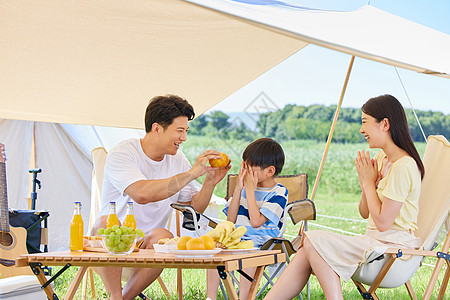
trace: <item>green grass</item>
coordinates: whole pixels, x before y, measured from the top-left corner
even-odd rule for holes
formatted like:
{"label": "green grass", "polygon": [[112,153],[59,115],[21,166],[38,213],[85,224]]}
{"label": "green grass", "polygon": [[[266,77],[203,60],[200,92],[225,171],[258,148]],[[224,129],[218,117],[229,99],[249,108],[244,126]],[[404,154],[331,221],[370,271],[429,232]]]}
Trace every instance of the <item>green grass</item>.
{"label": "green grass", "polygon": [[[330,219],[322,216],[332,216],[360,220],[357,208],[359,201],[359,186],[354,168],[354,158],[357,150],[368,150],[366,144],[331,144],[316,196],[314,200],[318,214],[317,221],[309,221],[309,230],[320,229],[316,225],[326,226],[360,234],[364,233],[366,223]],[[286,157],[285,167],[282,174],[292,174],[305,172],[309,174],[310,195],[312,190],[317,172],[322,156],[325,144],[308,141],[288,141],[282,143]],[[243,151],[248,143],[241,141],[227,141],[202,137],[189,137],[188,143],[183,144],[183,151],[191,162],[195,161],[196,156],[208,149],[215,149],[227,153],[232,160],[232,167],[230,173],[237,173]],[[184,299],[206,299],[206,272],[202,270],[183,270],[183,283]],[[432,272],[432,267],[422,266],[411,279],[412,284],[419,299],[423,295]],[[59,296],[65,295],[69,286],[78,268],[72,267],[55,281],[55,290]],[[380,289],[377,293],[380,299],[410,299],[405,287],[403,286],[396,289]],[[176,292],[176,269],[166,269],[161,275],[171,294],[171,299],[178,299]],[[325,299],[317,279],[312,275],[310,282],[310,299]],[[152,299],[167,299],[156,281],[143,292]],[[343,283],[344,299],[362,299],[352,282]],[[98,275],[94,275],[97,294],[96,300],[108,298]],[[293,236],[297,235],[299,228],[288,221],[286,236]],[[215,193],[219,196],[225,196],[226,181],[224,179],[216,188]],[[425,143],[417,144],[419,151],[423,155]],[[75,299],[81,299],[81,288],[76,293]],[[424,264],[433,264],[435,260],[427,259]],[[439,287],[443,275],[441,275],[436,286]],[[90,295],[90,288],[88,288],[88,299],[92,299]],[[54,273],[61,268],[53,267]],[[305,299],[306,289],[302,293]],[[371,150],[372,156],[376,151]],[[219,293],[219,299],[223,299]]]}

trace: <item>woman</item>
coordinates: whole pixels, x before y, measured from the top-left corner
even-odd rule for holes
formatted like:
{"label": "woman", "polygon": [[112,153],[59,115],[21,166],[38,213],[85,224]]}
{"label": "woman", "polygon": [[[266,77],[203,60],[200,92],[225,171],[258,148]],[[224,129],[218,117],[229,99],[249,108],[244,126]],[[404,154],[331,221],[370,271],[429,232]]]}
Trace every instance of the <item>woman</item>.
{"label": "woman", "polygon": [[414,232],[417,228],[418,200],[420,192],[421,180],[424,175],[424,167],[410,135],[404,109],[398,100],[390,95],[383,95],[369,100],[362,106],[362,125],[360,131],[368,142],[370,148],[381,148],[380,152],[371,160],[369,153],[364,151],[358,151],[355,161],[360,186],[362,191],[359,206],[359,213],[365,219],[369,218],[366,233],[362,236],[347,236],[319,230],[306,232],[303,244],[299,249],[292,261],[267,295],[265,299],[291,299],[302,290],[312,273],[317,277],[327,299],[343,299],[342,290],[340,280],[348,281],[363,260],[365,251],[374,246],[383,245],[395,245],[411,248],[418,248],[421,243],[420,239],[415,237]]}

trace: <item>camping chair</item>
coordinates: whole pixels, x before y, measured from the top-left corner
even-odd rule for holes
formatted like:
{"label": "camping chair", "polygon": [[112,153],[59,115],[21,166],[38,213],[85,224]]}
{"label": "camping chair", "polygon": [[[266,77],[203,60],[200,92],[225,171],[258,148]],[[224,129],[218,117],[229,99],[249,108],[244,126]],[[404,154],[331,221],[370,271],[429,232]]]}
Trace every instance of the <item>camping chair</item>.
{"label": "camping chair", "polygon": [[[286,227],[286,216],[288,212],[294,224],[296,224],[301,221],[314,220],[316,216],[316,212],[313,202],[307,198],[308,188],[307,174],[303,173],[298,175],[294,175],[280,176],[276,177],[276,181],[284,186],[288,189],[288,202],[283,217],[283,224],[280,235],[267,241],[261,248],[263,250],[281,250],[286,256],[286,262],[277,266],[275,271],[271,274],[264,273],[267,282],[259,292],[257,296],[259,296],[269,284],[273,285],[273,280],[280,272],[285,264],[289,263],[291,255],[296,252],[297,246],[293,245],[290,241],[282,237]],[[208,227],[216,228],[217,223],[213,220],[194,211],[192,206],[176,203],[171,206],[181,211],[184,216],[183,227],[189,230],[195,230],[199,237],[206,232]],[[229,174],[227,180],[227,194],[226,199],[228,200],[233,194],[237,179],[237,175]],[[225,290],[221,287],[222,292],[226,298]],[[196,218],[191,217],[196,214]],[[232,279],[236,282],[236,278]]]}
{"label": "camping chair", "polygon": [[[89,231],[93,225],[98,217],[99,216],[103,178],[105,165],[106,163],[107,151],[102,147],[98,147],[91,150],[91,155],[93,163],[93,172],[91,194],[91,207],[89,225]],[[86,298],[87,277],[90,276],[90,281],[92,297],[94,299],[96,298],[93,272],[93,268],[88,268],[88,272],[86,272],[83,278],[82,291],[82,299],[85,300]],[[157,280],[165,294],[167,298],[171,298],[167,288],[161,278],[162,277],[158,277]],[[131,268],[124,268],[122,274],[122,280],[125,281],[128,279],[131,274]],[[139,296],[143,299],[147,299],[148,298],[141,293]]]}
{"label": "camping chair", "polygon": [[[439,243],[439,233],[449,215],[450,203],[450,186],[448,180],[448,170],[450,170],[450,145],[444,136],[430,136],[427,141],[427,145],[423,160],[425,168],[425,175],[422,181],[421,191],[419,202],[418,229],[415,234],[422,239],[423,243],[419,250],[382,247],[376,247],[373,251],[366,254],[366,262],[360,266],[352,277],[353,281],[364,299],[378,299],[375,292],[378,287],[385,288],[395,288],[401,285],[405,284],[411,299],[417,299],[411,284],[409,280],[419,267],[425,257],[438,257],[432,276],[422,299],[429,299],[436,282],[444,261],[448,264],[439,292],[438,299],[443,299],[450,275],[450,256],[449,252],[450,244],[450,235],[448,226],[446,230],[446,238],[441,251],[432,251]],[[363,284],[370,285],[369,289],[364,288]],[[406,260],[401,259],[406,256]]]}

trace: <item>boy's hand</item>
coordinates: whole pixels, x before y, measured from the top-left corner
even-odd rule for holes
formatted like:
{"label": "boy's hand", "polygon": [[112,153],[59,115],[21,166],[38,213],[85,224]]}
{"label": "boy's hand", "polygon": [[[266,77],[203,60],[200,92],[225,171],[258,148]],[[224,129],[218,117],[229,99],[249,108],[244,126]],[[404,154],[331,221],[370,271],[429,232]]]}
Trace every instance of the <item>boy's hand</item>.
{"label": "boy's hand", "polygon": [[254,191],[257,185],[258,180],[256,171],[253,171],[251,167],[251,166],[246,163],[244,163],[244,167],[246,171],[246,173],[243,180],[243,184],[247,191]]}
{"label": "boy's hand", "polygon": [[243,162],[242,160],[238,176],[237,181],[235,188],[236,191],[236,188],[239,192],[242,191],[244,184],[243,180],[246,173],[245,164],[244,160]]}

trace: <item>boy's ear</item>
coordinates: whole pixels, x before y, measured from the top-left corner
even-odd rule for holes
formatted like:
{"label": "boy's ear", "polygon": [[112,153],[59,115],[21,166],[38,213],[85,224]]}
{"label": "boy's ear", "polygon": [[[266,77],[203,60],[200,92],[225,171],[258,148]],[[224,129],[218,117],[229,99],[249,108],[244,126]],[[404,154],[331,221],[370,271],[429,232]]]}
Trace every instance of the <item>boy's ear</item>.
{"label": "boy's ear", "polygon": [[276,170],[274,166],[270,166],[266,168],[267,170],[267,175],[270,176],[274,176]]}

